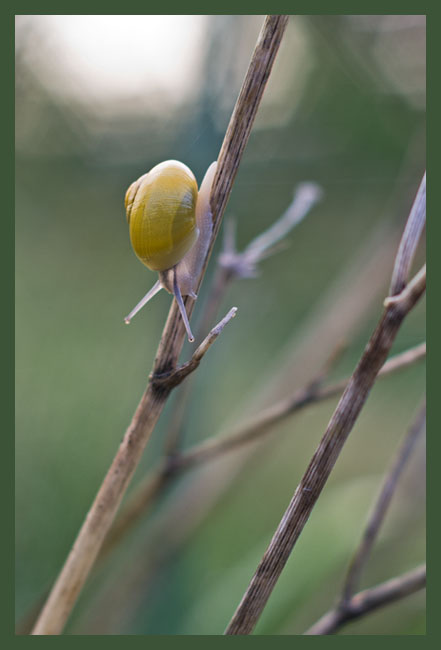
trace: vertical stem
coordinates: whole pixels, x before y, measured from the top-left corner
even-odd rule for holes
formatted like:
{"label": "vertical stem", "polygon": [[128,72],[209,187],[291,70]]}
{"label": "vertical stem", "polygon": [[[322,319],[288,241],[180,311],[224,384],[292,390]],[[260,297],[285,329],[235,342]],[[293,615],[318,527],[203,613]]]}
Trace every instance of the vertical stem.
{"label": "vertical stem", "polygon": [[[171,389],[166,387],[158,388],[150,381],[119,448],[42,611],[32,632],[33,635],[56,635],[62,632],[112,523],[121,501],[169,395]],[[255,118],[259,104],[286,26],[288,16],[267,16],[255,49],[220,152],[216,176],[210,198],[213,217],[213,233],[210,247],[201,272],[199,286],[205,271],[208,261],[233,184],[235,176]],[[170,371],[175,368],[184,342],[185,329],[175,300],[170,310],[157,351],[152,376]],[[190,299],[188,307],[189,317],[192,312],[194,301]]]}

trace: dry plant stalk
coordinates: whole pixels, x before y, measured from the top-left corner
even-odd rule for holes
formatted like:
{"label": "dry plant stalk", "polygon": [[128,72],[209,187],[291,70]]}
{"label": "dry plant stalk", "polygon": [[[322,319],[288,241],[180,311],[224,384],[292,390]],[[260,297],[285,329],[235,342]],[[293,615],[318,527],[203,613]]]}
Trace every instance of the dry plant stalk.
{"label": "dry plant stalk", "polygon": [[[145,515],[154,500],[160,496],[171,480],[193,465],[206,460],[215,459],[219,456],[269,433],[279,421],[312,403],[329,398],[342,392],[349,379],[319,389],[320,384],[315,376],[308,385],[296,392],[293,396],[278,402],[223,434],[212,437],[182,454],[178,452],[186,399],[192,384],[190,377],[181,387],[178,399],[175,403],[173,420],[166,437],[164,454],[171,457],[142,479],[135,492],[123,507],[121,514],[106,539],[99,555],[101,560],[137,521],[139,517]],[[320,199],[320,188],[309,183],[298,186],[292,202],[283,215],[263,233],[257,236],[257,241],[265,244],[256,260],[256,238],[240,254],[236,250],[235,239],[231,221],[225,224],[224,244],[209,294],[198,329],[203,333],[216,316],[218,308],[232,280],[242,276],[244,270],[257,273],[256,265],[275,250],[274,236],[280,230],[279,224],[286,222],[287,215],[291,215],[293,227],[305,216],[313,201]],[[389,359],[380,371],[379,377],[401,369],[425,356],[426,351],[424,343]],[[372,273],[374,267],[377,271],[378,278],[382,279],[381,270],[386,264],[378,260],[379,249],[377,244],[371,255],[361,254],[362,258],[368,259],[370,266],[364,273],[372,280],[364,289],[365,300],[360,319],[373,297],[372,288],[377,286]],[[48,589],[17,625],[17,634],[29,634],[49,592]],[[344,293],[347,300],[352,303],[359,294],[360,289],[355,286],[345,288]],[[391,247],[394,237],[384,235],[377,241],[384,247]],[[343,309],[343,320],[340,324],[340,333],[349,324]],[[329,338],[328,324],[322,317],[320,321]],[[366,295],[366,289],[370,289],[372,295]],[[380,256],[389,260],[385,252]],[[356,276],[352,271],[351,276],[353,281]],[[249,250],[254,251],[250,260]],[[313,398],[309,402],[306,396]],[[274,227],[277,223],[277,232]]]}
{"label": "dry plant stalk", "polygon": [[[383,603],[381,599],[370,598],[375,593],[381,593],[378,586],[354,596],[363,568],[366,563],[385,517],[399,480],[420,436],[425,431],[426,413],[425,400],[396,454],[385,476],[380,490],[366,524],[358,547],[355,552],[346,575],[337,606],[321,617],[305,634],[323,635],[332,634],[349,621],[355,618],[359,618],[373,609],[369,605],[375,602],[375,608],[387,603],[392,599],[386,598]],[[421,571],[412,572],[401,579],[384,583],[390,585],[407,585],[411,590],[393,588],[395,595],[393,599],[401,598],[425,586],[425,568],[423,581]],[[417,574],[422,577],[414,580]]]}
{"label": "dry plant stalk", "polygon": [[[282,395],[287,385],[296,385],[311,373],[313,368],[322,365],[334,341],[343,337],[348,340],[378,300],[385,283],[385,278],[390,271],[400,233],[385,220],[354,255],[347,268],[319,300],[301,333],[291,338],[266,372],[262,383],[257,377],[257,382],[242,408],[252,413],[262,403],[270,403]],[[167,507],[159,521],[154,523],[155,539],[162,540],[160,562],[164,563],[169,555],[175,552],[192,531],[211,510],[240,473],[244,464],[254,457],[256,445],[248,445],[244,454],[239,446],[238,453],[229,456],[228,462],[219,454],[220,462],[215,463],[211,471],[203,471],[196,474],[187,490],[182,490]],[[413,138],[404,157],[399,176],[382,212],[385,218],[393,211],[395,205],[403,200],[403,183],[406,178],[413,177],[417,170],[415,163],[415,138]],[[149,546],[150,557],[158,555],[154,540]],[[227,430],[236,430],[235,422],[238,416],[233,413],[232,424]],[[147,560],[146,576],[151,574],[153,564]],[[184,525],[181,518],[182,511],[189,513]],[[175,523],[178,517],[181,522],[178,530]],[[180,390],[186,390],[188,381]],[[205,307],[203,315],[204,320],[207,312]],[[212,322],[215,315],[208,322]]]}
{"label": "dry plant stalk", "polygon": [[[213,436],[181,453],[170,455],[144,478],[122,508],[120,513],[108,534],[97,557],[97,567],[142,518],[147,516],[151,507],[174,480],[186,472],[200,465],[217,459],[230,452],[254,442],[270,434],[278,423],[309,406],[331,398],[342,393],[348,383],[349,377],[326,386],[321,385],[331,367],[329,362],[325,371],[321,371],[306,387],[298,391],[291,397],[277,403],[245,421],[232,431],[226,434]],[[406,368],[424,358],[426,354],[426,344],[423,343],[390,358],[382,367],[378,376],[384,377]],[[17,634],[28,634],[49,592],[46,592],[21,623]],[[213,335],[217,335],[219,326],[227,319],[235,315],[232,309],[219,325],[214,328],[206,338],[204,346],[212,342]],[[179,375],[180,369],[184,371],[195,364],[198,356],[195,352],[189,362],[175,372]]]}
{"label": "dry plant stalk", "polygon": [[[242,252],[236,252],[235,222],[231,218],[226,222],[224,227],[223,248],[219,255],[207,302],[204,306],[203,315],[198,327],[197,340],[204,333],[215,319],[221,303],[231,283],[240,278],[255,278],[258,274],[258,264],[281,248],[280,241],[295,227],[302,221],[311,209],[320,199],[322,195],[322,190],[316,183],[304,182],[299,184],[295,190],[293,199],[287,209],[268,229],[252,240]],[[189,396],[193,385],[191,380],[186,383],[175,399],[173,416],[165,439],[164,450],[164,456],[176,456],[182,441],[184,424]]]}
{"label": "dry plant stalk", "polygon": [[[92,505],[68,557],[32,632],[33,635],[56,635],[61,633],[95,560],[156,423],[164,407],[171,390],[169,385],[158,387],[154,381],[150,380],[114,459]],[[217,170],[210,196],[210,204],[213,216],[213,234],[198,284],[200,286],[232,187],[264,90],[289,17],[282,15],[266,16],[219,155]],[[158,348],[153,369],[153,378],[174,371],[184,342],[185,332],[176,303],[173,301]],[[192,313],[194,302],[186,297],[185,302],[188,314]]]}
{"label": "dry plant stalk", "polygon": [[[121,539],[148,511],[155,501],[170,484],[185,472],[203,463],[215,460],[221,456],[270,434],[278,423],[309,406],[331,398],[341,394],[349,382],[349,378],[322,387],[323,372],[307,386],[296,392],[293,396],[278,402],[245,421],[232,431],[226,434],[213,436],[181,453],[169,457],[142,480],[123,507],[100,553],[104,557]],[[423,358],[426,353],[426,344],[423,343],[390,358],[379,371],[379,377],[384,377],[405,368]]]}
{"label": "dry plant stalk", "polygon": [[328,612],[313,626],[304,634],[308,635],[326,635],[333,634],[344,625],[390,603],[401,599],[424,588],[426,584],[426,566],[422,565],[411,571],[353,595],[348,601],[344,612],[338,608]]}
{"label": "dry plant stalk", "polygon": [[339,607],[340,611],[344,611],[357,588],[363,568],[366,563],[385,517],[396,488],[400,477],[413,451],[417,441],[425,429],[426,419],[426,406],[424,402],[418,413],[396,455],[384,479],[380,492],[364,529],[360,543],[351,561],[343,586]]}
{"label": "dry plant stalk", "polygon": [[323,437],[245,593],[225,632],[228,635],[248,634],[252,632],[293,549],[331,472],[349,434],[353,427],[392,345],[404,319],[424,293],[426,284],[425,266],[420,270],[408,285],[407,278],[425,221],[426,179],[424,175],[409,216],[395,260],[390,291],[390,299],[386,299],[383,314],[333,414]]}
{"label": "dry plant stalk", "polygon": [[[299,355],[302,374],[309,377],[312,368],[323,363],[324,354],[329,355],[329,348],[336,339],[348,339],[372,307],[377,304],[388,273],[390,273],[400,234],[396,229],[382,224],[368,241],[361,246],[350,266],[319,301],[318,306],[308,321],[308,326],[304,334],[289,341],[282,356],[277,359],[271,372],[265,372],[264,383],[257,402],[269,402],[274,396],[274,378],[285,389],[287,384],[296,384],[299,380]],[[145,593],[145,586],[151,583],[152,577],[185,542],[212,509],[226,489],[230,487],[245,463],[253,456],[256,446],[248,445],[244,450],[239,446],[228,459],[219,454],[211,469],[203,464],[199,465],[200,470],[191,477],[165,506],[152,525],[148,539],[136,557],[135,566],[106,585],[104,592],[97,596],[93,609],[86,617],[89,622],[86,627],[92,634],[103,633],[111,611],[112,620],[124,615],[125,599],[123,594]],[[390,359],[384,366],[397,369],[407,359],[411,363],[412,356],[416,360],[425,354],[425,344]],[[398,196],[402,196],[402,184],[397,183],[384,211],[385,218],[389,214]],[[161,479],[156,474],[145,480],[155,492]],[[252,411],[256,403],[254,393],[245,410]],[[400,178],[410,177],[415,169],[406,167],[406,173],[402,172]],[[111,589],[118,589],[118,599],[108,596]],[[147,507],[158,494],[147,498]],[[227,430],[236,431],[236,424]],[[293,356],[293,349],[297,350],[297,356]],[[231,418],[234,423],[238,416]]]}

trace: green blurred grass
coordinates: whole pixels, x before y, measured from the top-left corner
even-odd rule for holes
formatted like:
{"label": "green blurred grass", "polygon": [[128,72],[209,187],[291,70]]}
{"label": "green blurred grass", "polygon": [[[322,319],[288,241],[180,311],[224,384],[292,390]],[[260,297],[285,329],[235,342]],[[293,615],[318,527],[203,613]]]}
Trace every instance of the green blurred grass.
{"label": "green blurred grass", "polygon": [[[171,297],[161,294],[127,329],[121,319],[154,281],[154,275],[141,266],[130,250],[123,208],[124,193],[130,182],[159,160],[154,157],[184,159],[201,179],[205,165],[215,158],[223,133],[210,119],[210,86],[178,120],[166,118],[167,134],[162,149],[157,125],[140,119],[136,127],[123,117],[106,140],[77,141],[65,113],[57,108],[47,132],[38,132],[38,122],[17,155],[16,222],[16,465],[17,617],[22,615],[61,566],[143,391]],[[299,331],[318,302],[381,219],[403,225],[424,164],[424,114],[402,96],[378,92],[347,55],[331,56],[336,17],[313,17],[303,21],[315,63],[310,72],[299,104],[289,120],[278,128],[258,124],[247,149],[227,211],[237,217],[240,248],[271,224],[290,202],[294,185],[301,180],[317,180],[326,191],[323,201],[289,238],[290,247],[264,262],[259,279],[235,283],[220,311],[237,304],[240,312],[200,367],[190,405],[186,445],[219,431],[232,412],[240,413],[245,397],[264,381],[264,371],[289,338]],[[331,415],[333,404],[327,402],[284,424],[237,478],[181,551],[171,559],[143,600],[134,599],[128,634],[220,634],[237,603]],[[256,631],[261,634],[300,633],[333,602],[345,567],[384,469],[415,411],[424,387],[424,368],[421,364],[384,380],[376,386]],[[383,580],[420,562],[424,555],[424,499],[420,452],[399,491],[390,520],[366,571],[366,585]],[[423,598],[420,594],[350,626],[342,634],[424,634]],[[334,373],[337,377],[351,372],[378,317],[381,301],[362,325]],[[406,321],[393,348],[398,352],[425,338],[424,306],[422,302]],[[40,88],[29,71],[18,66],[21,102],[30,104],[37,94],[50,112],[53,100]],[[159,422],[137,478],[159,457],[172,402]],[[406,177],[398,177],[401,162],[414,138],[417,143]],[[131,156],[124,134],[131,128],[133,141],[146,142],[144,161],[136,148]],[[133,546],[141,549],[150,528],[144,526],[134,535]],[[278,73],[290,85],[292,72],[288,57]],[[197,304],[196,318],[209,287],[210,270]],[[396,195],[386,216],[383,210],[393,190]],[[80,615],[68,630],[81,633]],[[248,55],[245,51],[237,66],[245,71]],[[39,151],[34,149],[35,129],[42,144]],[[117,562],[128,562],[124,546]],[[88,115],[78,113],[79,124]]]}

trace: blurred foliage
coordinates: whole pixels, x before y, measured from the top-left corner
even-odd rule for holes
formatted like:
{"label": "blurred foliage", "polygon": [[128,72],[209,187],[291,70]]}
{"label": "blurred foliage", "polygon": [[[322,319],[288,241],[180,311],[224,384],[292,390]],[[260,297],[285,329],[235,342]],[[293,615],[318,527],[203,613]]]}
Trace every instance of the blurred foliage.
{"label": "blurred foliage", "polygon": [[[81,93],[75,98],[47,81],[50,67],[42,74],[42,52],[50,52],[50,36],[34,16],[23,16],[17,21],[16,108],[16,479],[17,616],[19,620],[58,572],[144,389],[171,297],[161,294],[126,328],[122,318],[154,281],[154,276],[139,264],[130,248],[123,209],[124,192],[130,183],[156,163],[169,158],[183,160],[200,180],[206,167],[216,157],[262,21],[261,16],[206,16],[198,46],[198,82],[189,95],[169,104],[145,84],[137,101],[100,103]],[[270,363],[296,335],[377,226],[384,220],[397,227],[397,241],[424,168],[425,25],[423,16],[292,16],[226,211],[237,219],[240,248],[272,223],[289,204],[296,182],[313,179],[324,187],[324,199],[289,238],[289,247],[264,262],[258,279],[240,281],[231,288],[220,313],[237,304],[239,313],[199,368],[189,408],[185,437],[186,446],[219,431],[234,413],[240,416],[248,396],[264,384]],[[152,523],[144,522],[89,584],[67,630],[80,635],[94,619],[108,626],[103,634],[222,634],[325,428],[334,404],[324,403],[279,426],[262,451],[257,452],[186,541],[152,576],[142,573],[121,617],[88,608],[98,590],[118,589],[111,576],[122,576],[132,557],[142,554]],[[255,632],[262,634],[300,634],[332,605],[383,472],[415,412],[424,388],[424,366],[419,364],[377,384]],[[424,558],[424,451],[420,445],[410,463],[364,577],[364,587],[414,567]],[[350,625],[341,634],[424,634],[424,596],[419,594]],[[351,372],[378,317],[390,278],[384,277],[384,291],[335,370],[335,377]],[[393,350],[400,351],[425,339],[424,303],[404,323]],[[159,458],[173,406],[173,398],[160,419],[134,482]],[[195,311],[196,320],[209,290],[216,250]],[[158,504],[153,520],[167,507],[176,490]]]}

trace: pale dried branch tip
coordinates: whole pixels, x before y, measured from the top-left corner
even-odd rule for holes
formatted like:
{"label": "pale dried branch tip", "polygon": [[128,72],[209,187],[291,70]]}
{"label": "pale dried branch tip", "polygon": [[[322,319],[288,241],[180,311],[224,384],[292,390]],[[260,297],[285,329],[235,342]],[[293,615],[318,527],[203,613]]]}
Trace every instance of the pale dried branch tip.
{"label": "pale dried branch tip", "polygon": [[237,307],[233,307],[226,315],[209,333],[196,350],[189,361],[170,373],[164,373],[160,375],[151,373],[150,378],[151,382],[158,386],[173,388],[180,384],[184,379],[198,367],[202,359],[208,350],[222,332],[224,328],[237,313]]}
{"label": "pale dried branch tip", "polygon": [[234,225],[232,221],[227,221],[224,239],[224,246],[217,262],[234,277],[251,278],[257,276],[257,264],[278,250],[280,241],[296,226],[300,223],[320,199],[323,193],[321,188],[317,184],[310,182],[306,182],[299,185],[294,194],[293,201],[283,215],[269,228],[250,242],[246,248],[239,254],[236,250]]}
{"label": "pale dried branch tip", "polygon": [[406,284],[418,242],[425,224],[426,214],[426,172],[424,174],[416,196],[402,237],[394,266],[389,292],[390,296],[398,294],[402,291]]}
{"label": "pale dried branch tip", "polygon": [[[303,183],[296,190],[292,204],[285,213],[269,230],[258,237],[240,254],[236,252],[235,235],[236,223],[231,217],[225,222],[222,253],[218,256],[216,269],[204,308],[202,318],[198,328],[200,332],[205,332],[216,317],[220,305],[231,282],[239,278],[252,278],[258,275],[258,262],[279,250],[285,247],[284,242],[276,241],[284,236],[288,230],[301,221],[311,207],[321,197],[321,189],[313,183]],[[183,435],[186,406],[191,389],[191,381],[188,381],[178,395],[175,401],[174,411],[165,441],[164,447],[166,456],[176,457],[178,448]],[[258,244],[262,237],[265,238]]]}

